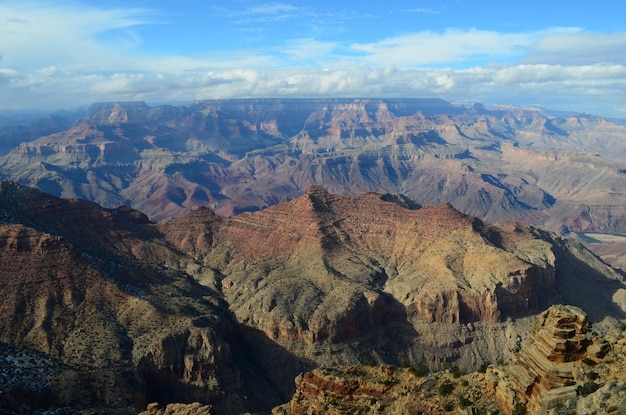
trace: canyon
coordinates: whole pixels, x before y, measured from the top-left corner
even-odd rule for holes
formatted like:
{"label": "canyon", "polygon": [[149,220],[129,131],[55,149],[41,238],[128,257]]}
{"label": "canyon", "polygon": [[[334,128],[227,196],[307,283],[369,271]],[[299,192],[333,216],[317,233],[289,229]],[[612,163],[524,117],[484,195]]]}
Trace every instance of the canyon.
{"label": "canyon", "polygon": [[[626,408],[623,349],[626,300],[624,237],[626,233],[626,123],[586,114],[562,114],[543,109],[451,103],[437,99],[244,99],[196,101],[186,105],[148,105],[142,102],[97,103],[79,110],[0,120],[0,183],[0,410],[11,414],[92,412],[112,414],[245,413],[453,413],[573,413],[600,410],[610,413]],[[457,389],[453,396],[436,392],[452,385]]]}
{"label": "canyon", "polygon": [[553,303],[581,309],[598,333],[612,333],[626,317],[626,287],[622,276],[579,243],[526,224],[511,222],[492,225],[445,204],[424,207],[399,194],[374,193],[352,196],[333,194],[319,186],[310,186],[301,197],[254,212],[224,217],[203,206],[182,217],[154,223],[144,214],[129,207],[106,208],[80,199],[62,199],[13,182],[0,183],[0,285],[4,298],[0,308],[2,410],[9,413],[91,410],[123,414],[147,411],[204,410],[219,414],[267,411],[292,399],[303,373],[334,367],[370,367],[402,374],[402,367],[425,367],[436,373],[454,365],[466,373],[497,362],[511,362],[535,333],[534,323]]}
{"label": "canyon", "polygon": [[76,113],[61,112],[20,127],[4,126],[0,132],[0,177],[36,187],[55,196],[84,198],[111,209],[125,204],[145,213],[153,222],[181,216],[198,207],[207,206],[222,216],[253,211],[301,196],[310,185],[319,185],[336,194],[355,195],[371,192],[403,194],[420,204],[431,205],[448,202],[461,211],[494,224],[499,220],[518,220],[562,234],[570,232],[605,232],[626,233],[625,187],[626,125],[587,114],[559,114],[537,108],[504,107],[488,109],[479,104],[458,105],[439,99],[254,99],[197,101],[183,106],[150,106],[142,102],[98,103]]}

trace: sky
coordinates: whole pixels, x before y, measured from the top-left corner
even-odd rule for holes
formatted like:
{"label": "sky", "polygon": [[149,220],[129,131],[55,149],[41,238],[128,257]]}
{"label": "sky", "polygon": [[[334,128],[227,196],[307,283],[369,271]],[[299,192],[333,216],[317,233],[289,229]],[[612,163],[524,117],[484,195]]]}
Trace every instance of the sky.
{"label": "sky", "polygon": [[201,99],[268,97],[378,97],[435,97],[457,102],[478,102],[488,105],[538,105],[549,109],[582,112],[609,117],[626,117],[626,4],[620,0],[519,1],[443,0],[386,1],[320,0],[313,1],[107,0],[0,0],[0,110],[21,109],[70,109],[102,101],[144,101],[153,105],[164,103],[182,104]]}

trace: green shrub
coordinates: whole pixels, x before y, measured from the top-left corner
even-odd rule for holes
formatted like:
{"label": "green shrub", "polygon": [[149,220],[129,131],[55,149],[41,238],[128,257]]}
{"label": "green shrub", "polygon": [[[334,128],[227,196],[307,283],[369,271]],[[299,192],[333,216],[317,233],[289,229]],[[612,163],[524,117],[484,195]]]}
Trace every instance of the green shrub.
{"label": "green shrub", "polygon": [[460,395],[459,394],[458,400],[458,404],[460,408],[466,408],[472,405],[472,403],[467,397]]}
{"label": "green shrub", "polygon": [[512,415],[526,415],[527,413],[527,409],[525,405],[518,401],[516,401],[512,412]]}
{"label": "green shrub", "polygon": [[428,368],[424,365],[417,365],[419,366],[409,368],[410,373],[417,377],[423,377],[427,375],[428,373]]}
{"label": "green shrub", "polygon": [[455,389],[455,385],[453,383],[446,379],[440,384],[438,388],[438,392],[440,396],[447,396],[451,394],[454,390]]}
{"label": "green shrub", "polygon": [[589,366],[595,366],[598,364],[593,360],[587,357],[582,359],[582,362]]}
{"label": "green shrub", "polygon": [[462,376],[463,374],[463,373],[459,368],[458,366],[453,366],[451,369],[452,376],[455,378],[458,378]]}
{"label": "green shrub", "polygon": [[599,389],[600,385],[592,381],[589,381],[584,384],[578,387],[578,394],[584,397],[592,393],[593,393]]}

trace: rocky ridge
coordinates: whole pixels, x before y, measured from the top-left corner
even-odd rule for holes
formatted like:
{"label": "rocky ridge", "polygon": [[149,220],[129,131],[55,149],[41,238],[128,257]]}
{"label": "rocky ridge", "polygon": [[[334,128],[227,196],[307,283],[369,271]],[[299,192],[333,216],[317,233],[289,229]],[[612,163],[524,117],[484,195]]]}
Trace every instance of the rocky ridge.
{"label": "rocky ridge", "polygon": [[[609,327],[625,317],[623,308],[611,299],[626,292],[621,276],[580,245],[532,227],[513,223],[497,227],[461,213],[448,204],[423,208],[401,195],[371,193],[356,197],[334,195],[319,187],[310,187],[301,198],[252,213],[224,218],[203,207],[180,219],[153,224],[143,214],[126,207],[109,209],[78,199],[60,199],[11,182],[0,183],[0,287],[5,296],[0,308],[0,341],[20,349],[31,349],[45,354],[58,363],[45,390],[46,401],[39,401],[42,392],[30,390],[17,378],[7,383],[2,395],[45,408],[108,408],[114,413],[130,413],[158,400],[161,409],[171,402],[209,405],[216,414],[266,410],[291,398],[297,374],[322,366],[376,363],[399,366],[427,365],[433,370],[454,364],[466,371],[508,357],[528,335],[533,316],[557,300],[582,307],[600,327]],[[10,413],[27,413],[35,408],[21,409],[6,400]]]}

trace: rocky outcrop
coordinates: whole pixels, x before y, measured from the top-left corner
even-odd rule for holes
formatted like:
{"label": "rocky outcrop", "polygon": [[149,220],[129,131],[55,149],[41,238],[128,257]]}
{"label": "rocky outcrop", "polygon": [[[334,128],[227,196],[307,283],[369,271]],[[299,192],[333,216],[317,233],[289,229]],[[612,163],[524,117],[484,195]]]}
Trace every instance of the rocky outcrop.
{"label": "rocky outcrop", "polygon": [[575,401],[581,392],[581,387],[578,383],[580,376],[577,372],[583,358],[592,366],[609,352],[609,344],[597,335],[593,336],[588,322],[586,313],[577,307],[560,305],[555,305],[542,313],[534,324],[529,339],[521,344],[521,350],[514,357],[511,363],[499,374],[506,380],[497,382],[497,389],[501,400],[508,413],[513,413],[515,405],[522,405],[531,410],[531,413],[539,413],[540,409],[550,409],[556,406],[562,406],[569,401]]}
{"label": "rocky outcrop", "polygon": [[484,374],[474,374],[466,376],[462,379],[454,378],[449,372],[430,375],[419,373],[414,369],[402,369],[391,366],[349,366],[317,369],[300,375],[295,379],[296,391],[290,402],[273,409],[272,414],[280,415],[364,414],[380,413],[385,414],[403,414],[426,413],[436,415],[454,413],[474,413],[471,408],[483,410],[498,410],[498,406],[489,392],[481,388],[484,383]]}
{"label": "rocky outcrop", "polygon": [[574,415],[586,413],[623,413],[626,409],[626,382],[623,374],[626,367],[626,331],[619,329],[600,334],[593,330],[585,314],[577,307],[556,305],[542,313],[534,324],[530,338],[522,343],[520,351],[512,361],[504,364],[485,365],[477,372],[465,373],[457,367],[430,372],[423,366],[404,368],[385,366],[357,366],[321,368],[301,374],[295,379],[296,391],[290,402],[273,409],[273,413],[283,415],[337,413],[367,414],[372,413],[401,414],[407,413],[504,414],[525,414],[542,415],[547,414]]}

